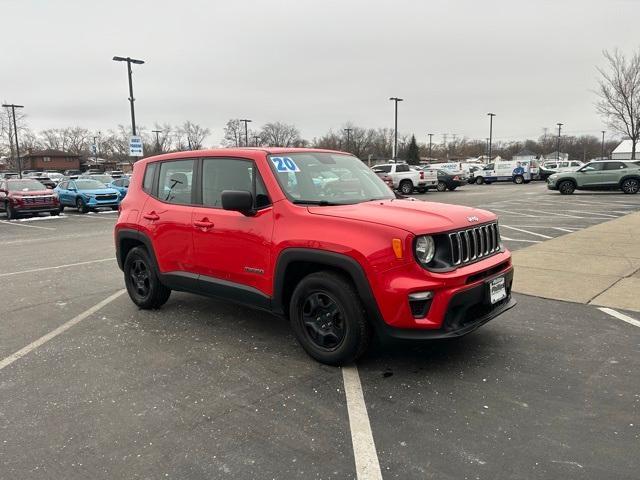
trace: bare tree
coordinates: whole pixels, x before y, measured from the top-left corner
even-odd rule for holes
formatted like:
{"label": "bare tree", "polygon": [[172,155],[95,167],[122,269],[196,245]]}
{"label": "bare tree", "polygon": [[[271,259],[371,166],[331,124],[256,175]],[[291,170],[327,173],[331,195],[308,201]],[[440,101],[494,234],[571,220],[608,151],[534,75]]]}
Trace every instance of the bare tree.
{"label": "bare tree", "polygon": [[299,130],[293,125],[280,122],[272,122],[264,125],[261,131],[260,135],[262,142],[269,146],[289,147],[300,146],[302,143]]}
{"label": "bare tree", "polygon": [[632,150],[631,159],[636,159],[636,146],[640,137],[640,49],[628,58],[617,49],[612,52],[604,51],[603,54],[607,62],[607,67],[598,69],[600,77],[597,93],[600,99],[597,105],[597,110],[606,120],[609,126],[616,131],[629,137],[632,143]]}
{"label": "bare tree", "polygon": [[242,144],[244,137],[244,127],[242,123],[239,119],[229,119],[224,129],[224,134],[223,145],[230,147],[238,147]]}
{"label": "bare tree", "polygon": [[176,138],[176,146],[178,150],[197,150],[202,149],[204,140],[210,133],[209,129],[201,126],[190,121],[186,121],[181,127],[177,129]]}

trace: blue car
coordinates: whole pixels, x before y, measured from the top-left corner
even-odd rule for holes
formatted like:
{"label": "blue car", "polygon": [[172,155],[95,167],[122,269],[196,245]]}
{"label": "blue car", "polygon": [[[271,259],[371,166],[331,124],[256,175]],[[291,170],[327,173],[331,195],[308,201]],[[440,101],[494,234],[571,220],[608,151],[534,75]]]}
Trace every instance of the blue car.
{"label": "blue car", "polygon": [[120,196],[120,200],[124,199],[127,193],[130,181],[129,178],[124,177],[118,178],[111,181],[111,182],[106,185],[119,191]]}
{"label": "blue car", "polygon": [[120,202],[120,194],[118,190],[109,187],[98,180],[86,178],[79,178],[74,180],[66,180],[61,182],[54,190],[58,196],[60,204],[60,211],[63,211],[65,207],[72,207],[77,208],[78,212],[83,213],[102,207],[109,207],[114,210],[118,209]]}

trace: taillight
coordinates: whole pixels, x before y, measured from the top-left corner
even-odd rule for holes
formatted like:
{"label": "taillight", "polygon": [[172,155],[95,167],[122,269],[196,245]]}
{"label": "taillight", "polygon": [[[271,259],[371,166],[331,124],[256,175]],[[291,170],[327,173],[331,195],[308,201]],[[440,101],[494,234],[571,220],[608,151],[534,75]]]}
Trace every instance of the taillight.
{"label": "taillight", "polygon": [[420,179],[423,180],[424,180],[424,171],[420,171]]}

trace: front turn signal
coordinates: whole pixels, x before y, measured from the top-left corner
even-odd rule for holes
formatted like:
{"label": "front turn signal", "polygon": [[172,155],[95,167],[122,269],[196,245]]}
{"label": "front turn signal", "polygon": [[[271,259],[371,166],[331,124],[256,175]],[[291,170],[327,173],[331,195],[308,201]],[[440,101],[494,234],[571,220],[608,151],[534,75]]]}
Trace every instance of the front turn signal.
{"label": "front turn signal", "polygon": [[403,252],[402,243],[401,239],[395,238],[393,239],[392,240],[392,247],[394,252],[397,259],[402,259],[403,257]]}

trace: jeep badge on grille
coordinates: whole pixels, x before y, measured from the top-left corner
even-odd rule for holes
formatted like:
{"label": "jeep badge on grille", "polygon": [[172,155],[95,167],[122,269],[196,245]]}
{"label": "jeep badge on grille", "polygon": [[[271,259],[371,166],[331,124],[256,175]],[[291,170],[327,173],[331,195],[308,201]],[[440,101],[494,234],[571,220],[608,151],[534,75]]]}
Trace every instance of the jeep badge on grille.
{"label": "jeep badge on grille", "polygon": [[480,219],[476,216],[468,216],[467,219],[469,222],[478,222],[479,220]]}

